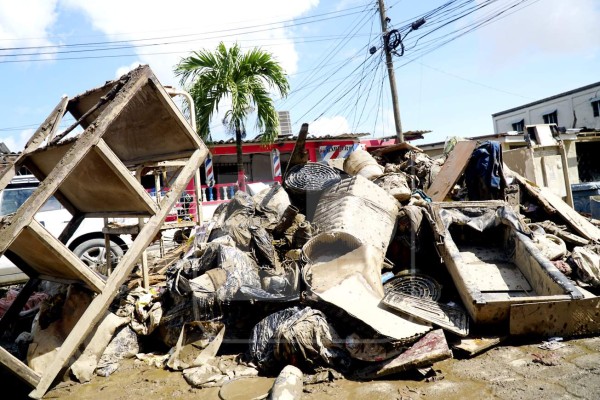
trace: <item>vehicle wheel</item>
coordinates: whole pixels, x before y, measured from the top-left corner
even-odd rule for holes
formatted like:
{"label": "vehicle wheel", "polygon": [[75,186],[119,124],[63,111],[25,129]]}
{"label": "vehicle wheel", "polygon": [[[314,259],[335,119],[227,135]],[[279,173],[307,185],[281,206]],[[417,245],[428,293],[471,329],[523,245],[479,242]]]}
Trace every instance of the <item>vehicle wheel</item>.
{"label": "vehicle wheel", "polygon": [[[105,239],[96,238],[94,239],[90,239],[78,245],[73,251],[73,253],[92,269],[104,275],[108,275],[106,265],[106,258]],[[124,252],[122,248],[115,242],[111,241],[110,243],[111,251],[111,262],[114,266],[117,260],[123,256]]]}

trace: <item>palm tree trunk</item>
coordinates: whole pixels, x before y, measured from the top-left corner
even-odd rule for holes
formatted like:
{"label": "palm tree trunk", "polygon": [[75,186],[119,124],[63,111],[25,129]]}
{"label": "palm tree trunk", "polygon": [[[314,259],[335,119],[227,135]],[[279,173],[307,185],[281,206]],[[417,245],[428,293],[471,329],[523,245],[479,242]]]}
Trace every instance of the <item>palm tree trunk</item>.
{"label": "palm tree trunk", "polygon": [[239,189],[245,192],[246,190],[246,184],[245,173],[243,163],[242,139],[241,129],[237,128],[235,133],[236,143],[237,163],[238,179],[238,183]]}

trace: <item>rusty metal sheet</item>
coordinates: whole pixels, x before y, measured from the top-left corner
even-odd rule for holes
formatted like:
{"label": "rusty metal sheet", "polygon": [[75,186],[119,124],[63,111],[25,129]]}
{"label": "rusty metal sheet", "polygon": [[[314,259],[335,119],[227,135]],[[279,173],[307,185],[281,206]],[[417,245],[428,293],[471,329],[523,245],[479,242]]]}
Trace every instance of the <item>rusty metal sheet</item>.
{"label": "rusty metal sheet", "polygon": [[361,379],[372,379],[430,365],[436,362],[452,357],[452,353],[449,348],[442,330],[438,329],[425,335],[410,348],[395,358],[379,363],[374,364],[356,372],[355,377]]}

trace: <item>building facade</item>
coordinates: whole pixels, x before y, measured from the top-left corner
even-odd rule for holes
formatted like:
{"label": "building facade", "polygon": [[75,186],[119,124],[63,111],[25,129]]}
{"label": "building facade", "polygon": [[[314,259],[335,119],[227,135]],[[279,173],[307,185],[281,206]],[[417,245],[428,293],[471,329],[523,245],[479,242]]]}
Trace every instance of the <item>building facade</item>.
{"label": "building facade", "polygon": [[527,125],[556,123],[558,127],[563,127],[567,129],[583,129],[600,131],[600,82],[592,84],[536,101],[517,107],[496,113],[492,115],[495,134],[514,131],[522,132]]}

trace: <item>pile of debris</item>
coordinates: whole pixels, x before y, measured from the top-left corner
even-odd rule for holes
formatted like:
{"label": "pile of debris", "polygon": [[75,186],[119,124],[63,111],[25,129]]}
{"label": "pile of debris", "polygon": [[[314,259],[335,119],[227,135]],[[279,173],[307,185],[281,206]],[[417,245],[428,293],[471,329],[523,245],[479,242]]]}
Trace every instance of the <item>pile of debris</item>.
{"label": "pile of debris", "polygon": [[[147,290],[134,275],[125,286],[81,351],[74,355],[69,371],[80,382],[89,381],[94,373],[105,377],[115,371],[123,358],[136,357],[160,368],[180,371],[192,387],[224,386],[238,377],[279,376],[271,390],[271,399],[284,392],[300,397],[302,385],[347,377],[364,381],[417,369],[426,375],[433,363],[453,356],[451,348],[474,356],[509,335],[572,336],[600,333],[599,297],[600,281],[600,230],[561,201],[503,166],[500,148],[496,143],[458,142],[445,158],[434,160],[408,144],[395,145],[372,154],[358,149],[349,156],[342,171],[323,164],[305,163],[290,166],[283,182],[252,196],[241,191],[217,209],[210,223],[197,228],[191,239],[172,254],[178,255],[156,265]],[[30,332],[20,334],[17,339],[31,369],[41,372],[94,294],[79,286],[64,286],[40,306]],[[224,354],[241,354],[233,360],[217,357]]]}

